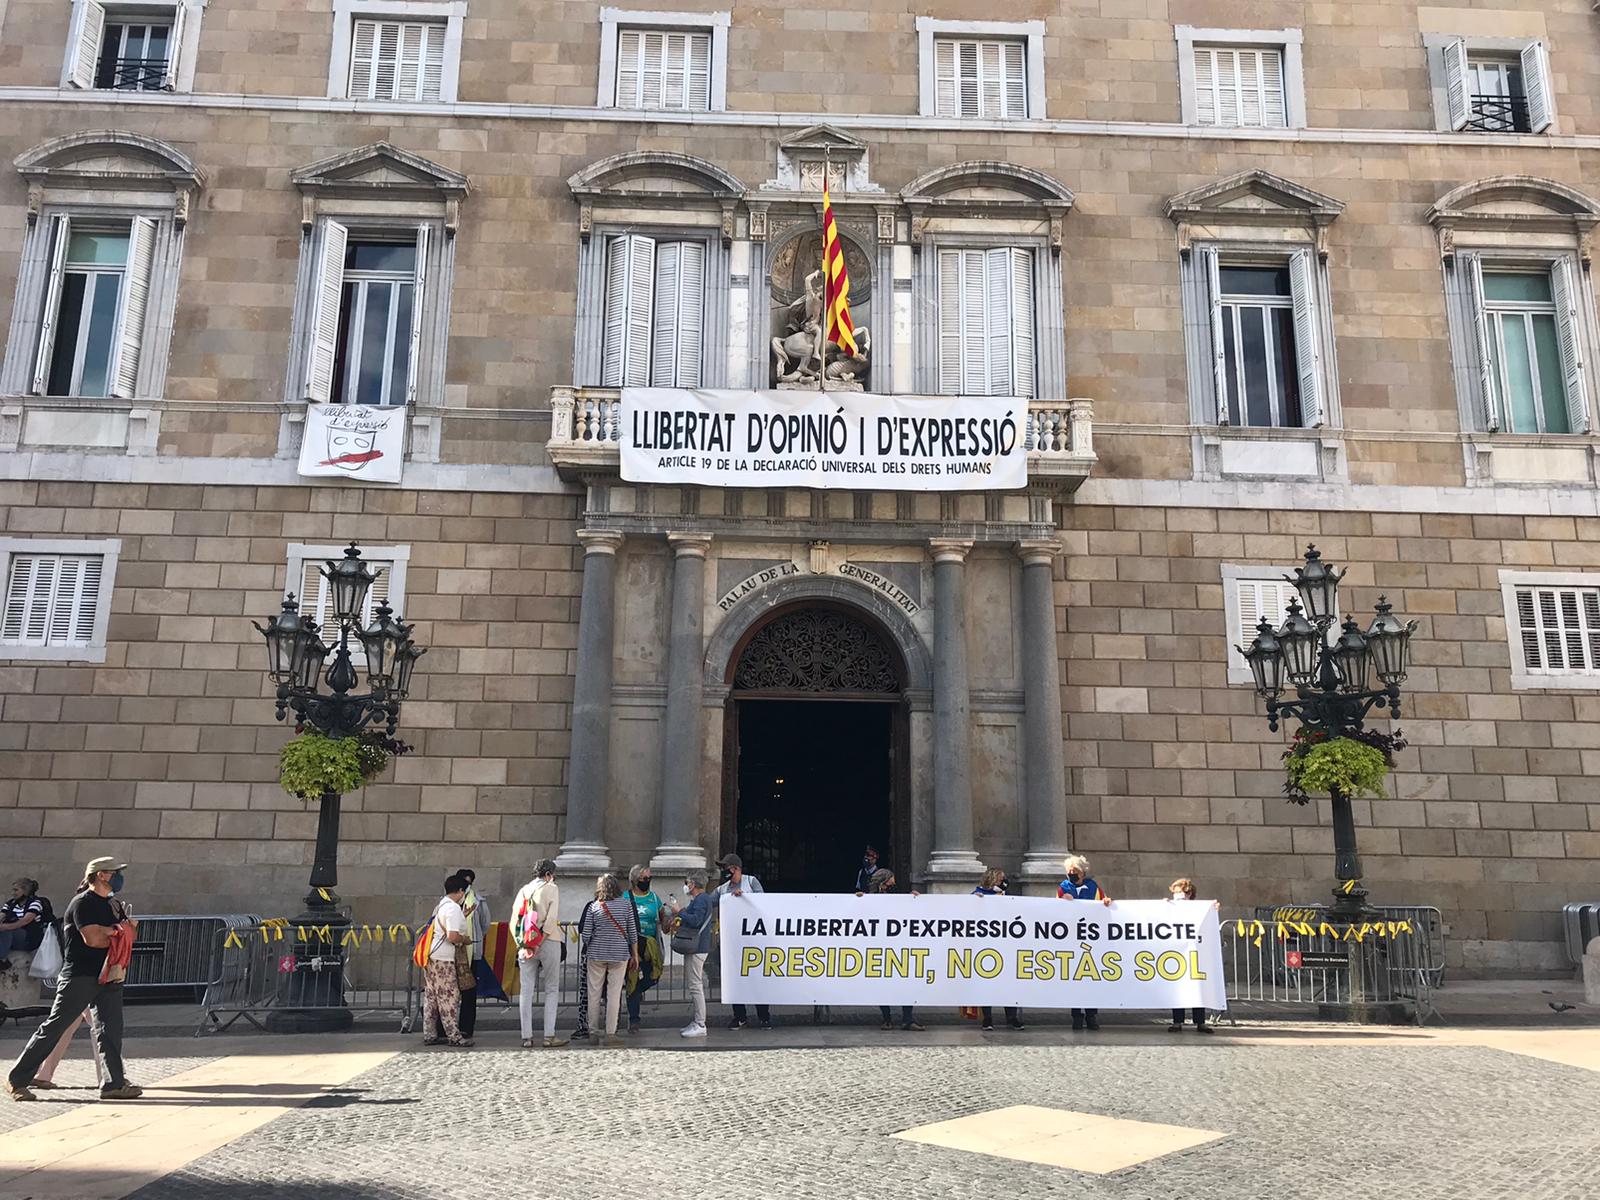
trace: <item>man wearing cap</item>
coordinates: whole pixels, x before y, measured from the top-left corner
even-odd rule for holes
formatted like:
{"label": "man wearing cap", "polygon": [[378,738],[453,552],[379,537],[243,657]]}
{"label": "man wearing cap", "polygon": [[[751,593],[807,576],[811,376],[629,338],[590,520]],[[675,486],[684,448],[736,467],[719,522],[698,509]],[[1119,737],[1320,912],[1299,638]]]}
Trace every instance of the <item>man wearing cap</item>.
{"label": "man wearing cap", "polygon": [[[722,869],[722,883],[714,894],[717,904],[723,895],[740,896],[746,893],[760,893],[764,891],[759,879],[743,872],[742,861],[738,855],[730,853],[719,859],[718,864]],[[732,1008],[733,1015],[729,1029],[741,1029],[747,1026],[747,1008],[741,1004],[734,1004]],[[756,1015],[761,1029],[771,1030],[770,1009],[768,1005],[756,1005]]]}
{"label": "man wearing cap", "polygon": [[100,1098],[112,1100],[136,1099],[143,1091],[126,1080],[121,1051],[123,1024],[123,992],[120,973],[114,982],[101,982],[109,948],[119,927],[125,925],[128,937],[138,929],[123,904],[113,898],[121,884],[121,872],[126,865],[104,856],[87,863],[83,881],[62,917],[66,941],[65,960],[49,1015],[34,1033],[8,1074],[7,1091],[17,1102],[37,1099],[28,1086],[63,1034],[88,1007],[96,1016],[96,1039],[106,1073]]}

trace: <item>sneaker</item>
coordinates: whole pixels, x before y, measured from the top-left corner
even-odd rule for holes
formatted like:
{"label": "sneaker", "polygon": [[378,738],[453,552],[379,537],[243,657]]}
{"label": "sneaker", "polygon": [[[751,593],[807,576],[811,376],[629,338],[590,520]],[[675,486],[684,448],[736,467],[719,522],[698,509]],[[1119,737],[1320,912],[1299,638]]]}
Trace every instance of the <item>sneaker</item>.
{"label": "sneaker", "polygon": [[[569,1044],[567,1039],[556,1036],[550,1036],[543,1039],[543,1048],[559,1048]],[[527,1044],[532,1045],[531,1041]]]}
{"label": "sneaker", "polygon": [[631,1019],[628,1023],[627,1032],[630,1034],[638,1034],[641,1029],[641,1022]]}
{"label": "sneaker", "polygon": [[917,1032],[925,1031],[925,1027],[914,1021],[901,1026],[904,1031]]}
{"label": "sneaker", "polygon": [[704,1025],[697,1023],[693,1023],[680,1032],[680,1036],[687,1038],[705,1038],[708,1034],[707,1028]]}
{"label": "sneaker", "polygon": [[1180,1023],[1174,1023],[1168,1026],[1168,1033],[1181,1033],[1183,1029],[1183,1025]]}
{"label": "sneaker", "polygon": [[26,1087],[7,1082],[6,1089],[11,1098],[18,1102],[34,1101],[38,1098]]}
{"label": "sneaker", "polygon": [[473,1039],[463,1037],[448,1043],[453,1048],[471,1048],[474,1044]]}
{"label": "sneaker", "polygon": [[989,1032],[993,1031],[994,1027],[992,1023],[984,1022],[981,1027],[982,1031]]}
{"label": "sneaker", "polygon": [[99,1096],[103,1100],[129,1100],[136,1099],[143,1095],[143,1089],[130,1083],[126,1083],[120,1087],[102,1089]]}
{"label": "sneaker", "polygon": [[735,1017],[730,1022],[728,1026],[729,1030],[739,1030],[747,1027],[747,1021],[741,1018]]}
{"label": "sneaker", "polygon": [[1026,1028],[1025,1024],[1019,1020],[1008,1022],[1008,1027],[1014,1031],[1021,1031]]}
{"label": "sneaker", "polygon": [[576,1041],[581,1040],[589,1040],[590,1034],[588,1030],[584,1029],[577,1029],[572,1036],[572,1040]]}
{"label": "sneaker", "polygon": [[771,1020],[762,1020],[760,1023],[760,1029],[766,1031],[771,1031],[773,1027]]}

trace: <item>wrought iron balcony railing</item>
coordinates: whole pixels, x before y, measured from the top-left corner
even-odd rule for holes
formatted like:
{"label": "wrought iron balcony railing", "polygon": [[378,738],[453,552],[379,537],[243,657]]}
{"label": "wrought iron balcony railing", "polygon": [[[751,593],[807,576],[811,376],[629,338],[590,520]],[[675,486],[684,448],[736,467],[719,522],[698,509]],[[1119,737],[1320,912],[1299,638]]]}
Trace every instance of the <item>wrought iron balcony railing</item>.
{"label": "wrought iron balcony railing", "polygon": [[118,58],[107,64],[103,63],[98,84],[102,88],[114,90],[161,90],[164,84],[168,69],[168,58]]}
{"label": "wrought iron balcony railing", "polygon": [[1475,94],[1470,97],[1471,114],[1465,128],[1488,132],[1511,132],[1526,133],[1532,131],[1527,99],[1521,96]]}

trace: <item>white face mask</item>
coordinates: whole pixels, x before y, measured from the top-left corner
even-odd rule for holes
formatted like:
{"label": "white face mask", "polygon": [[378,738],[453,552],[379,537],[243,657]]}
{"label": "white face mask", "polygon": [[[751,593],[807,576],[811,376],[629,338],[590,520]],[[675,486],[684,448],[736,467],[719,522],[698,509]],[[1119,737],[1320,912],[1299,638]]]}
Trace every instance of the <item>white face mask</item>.
{"label": "white face mask", "polygon": [[1185,893],[1178,891],[1171,892],[1171,899],[1177,901],[1183,901],[1188,899]]}

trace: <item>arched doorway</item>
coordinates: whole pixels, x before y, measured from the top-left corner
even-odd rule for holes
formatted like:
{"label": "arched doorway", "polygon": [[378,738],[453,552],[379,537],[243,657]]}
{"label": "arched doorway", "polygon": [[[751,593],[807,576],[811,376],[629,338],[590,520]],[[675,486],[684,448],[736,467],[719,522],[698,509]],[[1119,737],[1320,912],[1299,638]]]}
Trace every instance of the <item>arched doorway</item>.
{"label": "arched doorway", "polygon": [[810,600],[777,609],[746,633],[730,658],[724,737],[722,852],[735,851],[769,891],[841,892],[852,887],[864,844],[873,844],[901,881],[907,880],[910,863],[905,662],[893,640],[871,616],[848,605]]}

